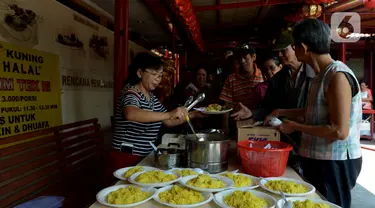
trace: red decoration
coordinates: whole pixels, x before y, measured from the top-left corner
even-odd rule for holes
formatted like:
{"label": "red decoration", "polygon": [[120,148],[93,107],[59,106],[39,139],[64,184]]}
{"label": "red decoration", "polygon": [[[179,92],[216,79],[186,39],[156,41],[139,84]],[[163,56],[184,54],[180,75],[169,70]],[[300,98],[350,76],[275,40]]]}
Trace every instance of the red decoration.
{"label": "red decoration", "polygon": [[170,5],[172,10],[180,21],[184,24],[185,29],[188,33],[188,37],[196,44],[198,48],[204,51],[204,46],[202,36],[201,36],[199,23],[195,14],[191,0],[168,0],[169,4]]}
{"label": "red decoration", "polygon": [[364,6],[367,8],[371,8],[369,9],[375,8],[375,0],[364,0]]}

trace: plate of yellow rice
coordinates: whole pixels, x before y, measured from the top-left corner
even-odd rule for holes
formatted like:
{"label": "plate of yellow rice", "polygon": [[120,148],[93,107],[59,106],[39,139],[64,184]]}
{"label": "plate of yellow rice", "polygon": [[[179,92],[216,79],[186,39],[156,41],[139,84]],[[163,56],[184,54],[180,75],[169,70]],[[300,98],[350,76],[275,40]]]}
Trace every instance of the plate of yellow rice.
{"label": "plate of yellow rice", "polygon": [[152,170],[148,171],[144,171],[133,174],[128,180],[130,183],[144,187],[163,187],[174,183],[179,181],[182,177],[176,173],[172,171]]}
{"label": "plate of yellow rice", "polygon": [[115,177],[121,180],[128,180],[128,178],[132,175],[139,172],[153,170],[157,170],[157,168],[146,166],[130,166],[132,167],[127,167],[116,170],[113,174],[114,176]]}
{"label": "plate of yellow rice", "polygon": [[142,204],[148,201],[153,198],[157,191],[155,188],[143,188],[138,186],[132,185],[116,185],[114,186],[108,187],[100,191],[96,196],[97,201],[102,204],[111,207],[121,208],[134,207]]}
{"label": "plate of yellow rice", "polygon": [[233,188],[234,184],[233,180],[230,179],[222,176],[216,175],[198,174],[200,175],[194,175],[188,176],[181,178],[179,182],[183,185],[191,189],[202,192],[209,192],[213,193],[214,192],[218,192],[231,188]]}
{"label": "plate of yellow rice", "polygon": [[257,177],[246,174],[240,173],[225,172],[220,174],[220,176],[226,177],[232,179],[234,182],[234,188],[247,188],[254,189],[258,187],[259,187],[259,178]]}
{"label": "plate of yellow rice", "polygon": [[280,190],[283,191],[286,196],[293,197],[300,197],[309,195],[314,193],[316,189],[315,188],[314,186],[306,182],[289,178],[275,177],[271,178],[262,178],[260,181],[260,186],[264,189],[272,193],[280,195]]}
{"label": "plate of yellow rice", "polygon": [[248,188],[244,188],[242,189],[232,189],[220,192],[214,195],[214,202],[219,206],[222,208],[255,208],[253,207],[262,208],[275,208],[276,206],[276,199],[271,196],[265,193],[257,191]]}
{"label": "plate of yellow rice", "polygon": [[171,207],[180,208],[189,208],[196,207],[207,204],[208,203],[213,199],[213,195],[214,194],[210,193],[199,192],[180,185],[172,185],[158,189],[156,194],[154,195],[153,199],[157,202],[163,205]]}
{"label": "plate of yellow rice", "polygon": [[[297,197],[288,197],[287,200],[293,202],[293,208],[341,208],[341,207],[332,203],[316,198]],[[277,206],[280,208],[283,208],[285,203],[282,199],[277,202]]]}
{"label": "plate of yellow rice", "polygon": [[169,170],[170,171],[172,171],[178,174],[182,177],[184,177],[192,175],[206,174],[210,174],[208,172],[201,170],[203,169],[195,168],[174,168]]}

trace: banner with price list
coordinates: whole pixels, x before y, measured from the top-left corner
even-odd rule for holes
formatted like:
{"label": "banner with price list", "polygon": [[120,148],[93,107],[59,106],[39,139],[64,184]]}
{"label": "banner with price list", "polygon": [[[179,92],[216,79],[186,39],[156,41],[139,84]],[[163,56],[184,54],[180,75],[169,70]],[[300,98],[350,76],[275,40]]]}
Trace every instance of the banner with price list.
{"label": "banner with price list", "polygon": [[62,124],[61,110],[60,83],[60,78],[59,57],[55,54],[43,52],[37,50],[21,47],[8,43],[0,41],[0,138],[4,138],[9,136],[51,127]]}

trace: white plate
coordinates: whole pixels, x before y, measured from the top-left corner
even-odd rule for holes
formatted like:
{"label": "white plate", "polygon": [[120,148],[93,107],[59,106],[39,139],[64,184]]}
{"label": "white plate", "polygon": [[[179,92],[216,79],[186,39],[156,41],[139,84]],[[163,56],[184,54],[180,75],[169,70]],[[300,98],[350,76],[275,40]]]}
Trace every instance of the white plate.
{"label": "white plate", "polygon": [[298,184],[300,184],[304,186],[308,189],[308,192],[299,194],[295,194],[285,193],[285,196],[296,197],[300,197],[309,195],[314,193],[316,189],[315,188],[315,187],[310,184],[306,182],[289,178],[275,177],[271,177],[273,178],[264,178],[260,180],[260,186],[264,189],[272,193],[280,195],[280,192],[271,190],[265,187],[265,184],[269,181],[275,180],[279,180],[292,181]]}
{"label": "white plate", "polygon": [[207,112],[206,107],[202,107],[198,108],[195,108],[193,109],[201,112],[205,114],[212,114],[210,115],[219,114],[224,114],[229,112],[233,110],[233,108],[228,109],[220,111],[208,111]]}
{"label": "white plate", "polygon": [[207,204],[208,203],[213,199],[213,194],[211,193],[201,193],[204,199],[204,201],[196,204],[182,205],[171,204],[164,202],[161,201],[159,197],[159,195],[162,191],[163,192],[167,191],[171,189],[173,185],[172,185],[158,189],[156,194],[154,195],[153,199],[157,202],[166,206],[178,208],[189,208],[196,207]]}
{"label": "white plate", "polygon": [[208,175],[214,179],[219,180],[220,180],[225,184],[224,188],[215,189],[205,188],[201,188],[193,186],[187,185],[187,182],[192,179],[198,177],[198,175],[193,175],[191,176],[187,176],[180,179],[180,183],[185,186],[191,189],[201,192],[209,192],[213,193],[214,192],[218,192],[223,191],[230,188],[233,188],[234,184],[233,180],[230,179],[222,176],[214,175]]}
{"label": "white plate", "polygon": [[[133,167],[128,167],[119,169],[117,170],[113,173],[114,177],[115,177],[121,180],[128,180],[128,178],[125,178],[123,175],[130,169],[135,167],[137,166],[131,166]],[[143,169],[143,171],[157,170],[157,168],[146,166],[141,166]]]}
{"label": "white plate", "polygon": [[132,185],[131,186],[137,187],[142,189],[142,191],[145,191],[150,193],[150,197],[142,201],[132,204],[116,205],[107,203],[107,197],[110,192],[118,190],[120,188],[125,188],[131,185],[116,185],[114,186],[108,187],[104,189],[97,193],[96,198],[98,202],[104,205],[111,207],[121,208],[134,207],[142,204],[148,201],[154,197],[157,191],[155,188],[150,188],[152,187],[147,188],[143,188],[138,186]]}
{"label": "white plate", "polygon": [[[308,199],[313,202],[318,203],[323,203],[329,205],[330,208],[342,208],[339,206],[334,204],[327,201],[326,201],[319,199],[310,198],[302,197],[288,197],[287,199],[288,201],[292,201],[293,202],[298,200],[303,201],[307,200]],[[277,202],[277,206],[280,208],[283,208],[284,207],[284,203],[286,203],[281,199]]]}
{"label": "white plate", "polygon": [[[195,174],[193,175],[204,174],[209,174],[208,172],[201,170],[203,169],[197,168],[173,168],[168,171],[172,171],[174,172],[176,170],[181,170],[188,169],[196,172],[199,174]],[[182,175],[181,177],[183,177]]]}
{"label": "white plate", "polygon": [[240,170],[238,169],[231,171],[226,171],[219,173],[214,174],[216,175],[220,175],[228,172],[232,173],[236,173]]}
{"label": "white plate", "polygon": [[[245,188],[254,189],[259,187],[259,180],[261,180],[257,177],[246,174],[240,173],[232,173],[235,175],[241,175],[247,177],[251,179],[251,184],[247,186],[241,187],[234,187],[234,189],[241,189]],[[220,173],[222,174],[219,174],[221,177],[223,173]],[[225,177],[224,175],[223,177]]]}
{"label": "white plate", "polygon": [[143,187],[163,187],[174,183],[180,180],[181,178],[182,177],[178,174],[174,172],[170,171],[162,171],[167,174],[172,174],[176,176],[177,178],[174,180],[168,182],[158,183],[140,183],[136,181],[135,182],[136,177],[143,173],[147,172],[148,171],[144,171],[133,174],[128,180],[129,182]]}
{"label": "white plate", "polygon": [[235,191],[239,190],[244,191],[248,191],[260,198],[262,198],[267,201],[268,207],[266,208],[275,208],[276,206],[276,199],[271,196],[262,192],[256,191],[248,188],[245,188],[241,189],[233,189],[220,192],[214,195],[214,202],[219,206],[223,208],[232,208],[226,204],[225,205],[224,198],[224,197],[231,194]]}

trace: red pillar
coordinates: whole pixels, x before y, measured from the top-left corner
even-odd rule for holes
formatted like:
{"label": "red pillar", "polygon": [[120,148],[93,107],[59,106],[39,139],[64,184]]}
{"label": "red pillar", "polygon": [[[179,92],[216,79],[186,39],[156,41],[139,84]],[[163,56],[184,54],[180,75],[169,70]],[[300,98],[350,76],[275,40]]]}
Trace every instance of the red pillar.
{"label": "red pillar", "polygon": [[114,54],[114,95],[113,93],[114,99],[113,107],[114,113],[116,108],[117,100],[124,82],[126,80],[128,73],[128,46],[129,32],[128,34],[129,26],[129,0],[115,0],[115,22],[114,41],[114,45],[115,49]]}
{"label": "red pillar", "polygon": [[176,29],[175,25],[173,25],[172,38],[172,55],[175,61],[175,73],[174,82],[174,86],[176,86],[178,82],[179,70],[178,61],[179,63],[178,56],[176,53]]}
{"label": "red pillar", "polygon": [[341,61],[343,61],[341,62],[346,63],[346,43],[341,43],[340,52],[340,56],[339,54],[340,60]]}
{"label": "red pillar", "polygon": [[179,54],[174,54],[175,58],[175,68],[176,72],[175,73],[174,86],[176,86],[179,81],[179,77],[180,71],[179,73],[180,69],[180,61]]}
{"label": "red pillar", "polygon": [[322,17],[321,17],[323,22],[326,22],[326,15],[325,14],[326,10],[325,5],[323,5],[322,12]]}
{"label": "red pillar", "polygon": [[169,59],[169,52],[166,48],[165,50],[165,58],[168,59]]}

